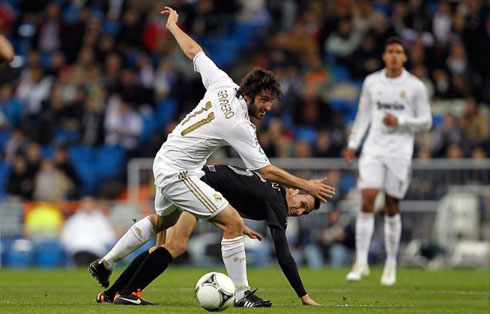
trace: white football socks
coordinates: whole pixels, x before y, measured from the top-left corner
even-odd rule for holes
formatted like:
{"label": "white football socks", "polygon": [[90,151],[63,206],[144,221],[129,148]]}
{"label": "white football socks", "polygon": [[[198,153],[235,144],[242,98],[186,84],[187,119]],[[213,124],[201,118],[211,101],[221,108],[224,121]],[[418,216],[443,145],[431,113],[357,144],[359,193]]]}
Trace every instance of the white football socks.
{"label": "white football socks", "polygon": [[385,239],[386,261],[387,264],[396,265],[396,259],[398,251],[401,233],[402,229],[401,218],[400,214],[396,214],[395,216],[390,217],[387,215],[384,216],[384,235]]}
{"label": "white football socks", "polygon": [[246,270],[246,257],[244,244],[244,240],[243,236],[241,236],[231,239],[222,239],[221,243],[222,255],[223,261],[229,276],[235,284],[236,290],[235,296],[237,301],[244,297],[245,291],[249,289]]}
{"label": "white football socks", "polygon": [[156,231],[153,225],[150,220],[149,215],[134,224],[120,239],[111,250],[107,254],[103,259],[108,264],[108,268],[111,269],[115,266],[116,263],[137,249],[142,245],[152,238],[156,236]]}
{"label": "white football socks", "polygon": [[368,256],[369,248],[374,228],[374,214],[361,212],[358,216],[356,220],[356,232],[355,236],[356,242],[356,263],[361,264],[368,264]]}

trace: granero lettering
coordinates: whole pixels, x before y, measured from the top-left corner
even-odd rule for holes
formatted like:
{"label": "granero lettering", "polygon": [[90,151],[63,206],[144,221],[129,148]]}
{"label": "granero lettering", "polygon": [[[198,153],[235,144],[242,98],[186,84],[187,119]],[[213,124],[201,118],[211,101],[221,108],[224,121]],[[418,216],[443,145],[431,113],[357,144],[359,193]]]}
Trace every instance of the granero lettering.
{"label": "granero lettering", "polygon": [[386,103],[382,103],[378,101],[377,104],[378,110],[398,110],[396,111],[404,110],[405,106],[402,104],[395,103],[393,104]]}
{"label": "granero lettering", "polygon": [[221,109],[226,119],[229,119],[234,116],[234,113],[231,108],[230,105],[227,91],[225,90],[220,90],[222,91],[218,91],[218,99],[220,106]]}

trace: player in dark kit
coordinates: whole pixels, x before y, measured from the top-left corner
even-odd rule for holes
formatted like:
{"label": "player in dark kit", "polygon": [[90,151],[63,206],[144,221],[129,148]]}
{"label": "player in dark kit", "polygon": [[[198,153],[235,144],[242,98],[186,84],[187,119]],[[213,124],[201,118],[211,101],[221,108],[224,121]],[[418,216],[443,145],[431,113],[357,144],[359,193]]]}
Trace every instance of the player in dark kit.
{"label": "player in dark kit", "polygon": [[[255,220],[265,220],[270,230],[279,264],[286,277],[304,305],[319,305],[309,297],[302,283],[297,266],[290,252],[286,236],[287,216],[299,216],[307,214],[319,207],[320,201],[307,194],[299,194],[297,190],[291,189],[265,180],[256,172],[225,165],[209,165],[204,168],[205,176],[200,179],[221,193],[243,217]],[[142,304],[147,302],[138,293],[146,287],[138,285],[139,277],[143,271],[139,267],[150,252],[145,251],[133,260],[128,267],[108,290],[102,292],[97,295],[97,303],[112,302],[116,304],[134,304],[134,302],[124,302],[127,298],[131,298],[131,294],[137,295],[142,300]],[[167,234],[166,243],[173,247],[179,255],[185,252],[188,240],[197,223],[197,219],[191,214],[183,213],[176,225]],[[251,291],[243,298],[236,301],[235,306],[240,307],[269,307],[272,303],[267,300],[263,300],[257,297]],[[235,281],[235,275],[229,273],[231,279]],[[166,242],[160,236],[157,242]],[[157,247],[162,243],[157,243]]]}

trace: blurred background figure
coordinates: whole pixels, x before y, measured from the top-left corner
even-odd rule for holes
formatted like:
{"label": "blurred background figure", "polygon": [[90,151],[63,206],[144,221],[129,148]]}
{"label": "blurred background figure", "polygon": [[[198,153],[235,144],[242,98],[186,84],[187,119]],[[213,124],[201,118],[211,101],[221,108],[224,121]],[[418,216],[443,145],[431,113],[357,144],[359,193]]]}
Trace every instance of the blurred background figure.
{"label": "blurred background figure", "polygon": [[60,240],[65,249],[76,266],[88,266],[94,260],[104,255],[108,248],[112,246],[117,239],[112,227],[104,212],[99,209],[98,203],[93,197],[87,196],[80,201],[79,207],[75,213],[67,219],[61,231]]}
{"label": "blurred background figure", "polygon": [[327,216],[327,220],[325,228],[321,230],[317,236],[320,247],[324,256],[328,262],[329,265],[335,268],[346,266],[347,264],[351,263],[351,252],[355,247],[355,235],[354,224],[351,223],[351,217],[346,217],[339,211],[333,210],[328,212]]}

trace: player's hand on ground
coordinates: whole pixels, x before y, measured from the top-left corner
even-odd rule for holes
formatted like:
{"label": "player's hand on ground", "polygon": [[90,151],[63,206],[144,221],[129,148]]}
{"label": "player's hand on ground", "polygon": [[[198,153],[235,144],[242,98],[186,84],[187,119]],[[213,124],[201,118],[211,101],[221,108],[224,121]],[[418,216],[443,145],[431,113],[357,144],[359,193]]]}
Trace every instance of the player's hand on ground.
{"label": "player's hand on ground", "polygon": [[386,113],[383,119],[383,123],[387,126],[397,126],[398,124],[398,118],[395,116],[389,113]]}
{"label": "player's hand on ground", "polygon": [[355,156],[355,150],[352,148],[347,148],[344,153],[344,159],[345,159],[347,163],[351,163],[354,160]]}
{"label": "player's hand on ground", "polygon": [[301,296],[301,300],[303,305],[316,306],[320,306],[320,304],[319,304],[313,300],[307,295],[309,294],[307,294],[302,297]]}
{"label": "player's hand on ground", "polygon": [[170,28],[169,27],[177,24],[178,18],[178,12],[173,9],[167,6],[166,5],[164,10],[160,12],[162,16],[163,15],[168,15],[168,19],[166,25],[167,28]]}
{"label": "player's hand on ground", "polygon": [[308,190],[306,190],[307,193],[319,199],[323,202],[327,202],[327,200],[332,198],[335,194],[335,188],[326,184],[327,180],[327,178],[325,177],[321,179],[317,179],[309,180],[309,186]]}
{"label": "player's hand on ground", "polygon": [[243,233],[249,237],[251,239],[256,239],[260,241],[262,241],[263,237],[262,235],[256,232],[247,226],[245,224],[244,228],[244,232]]}

